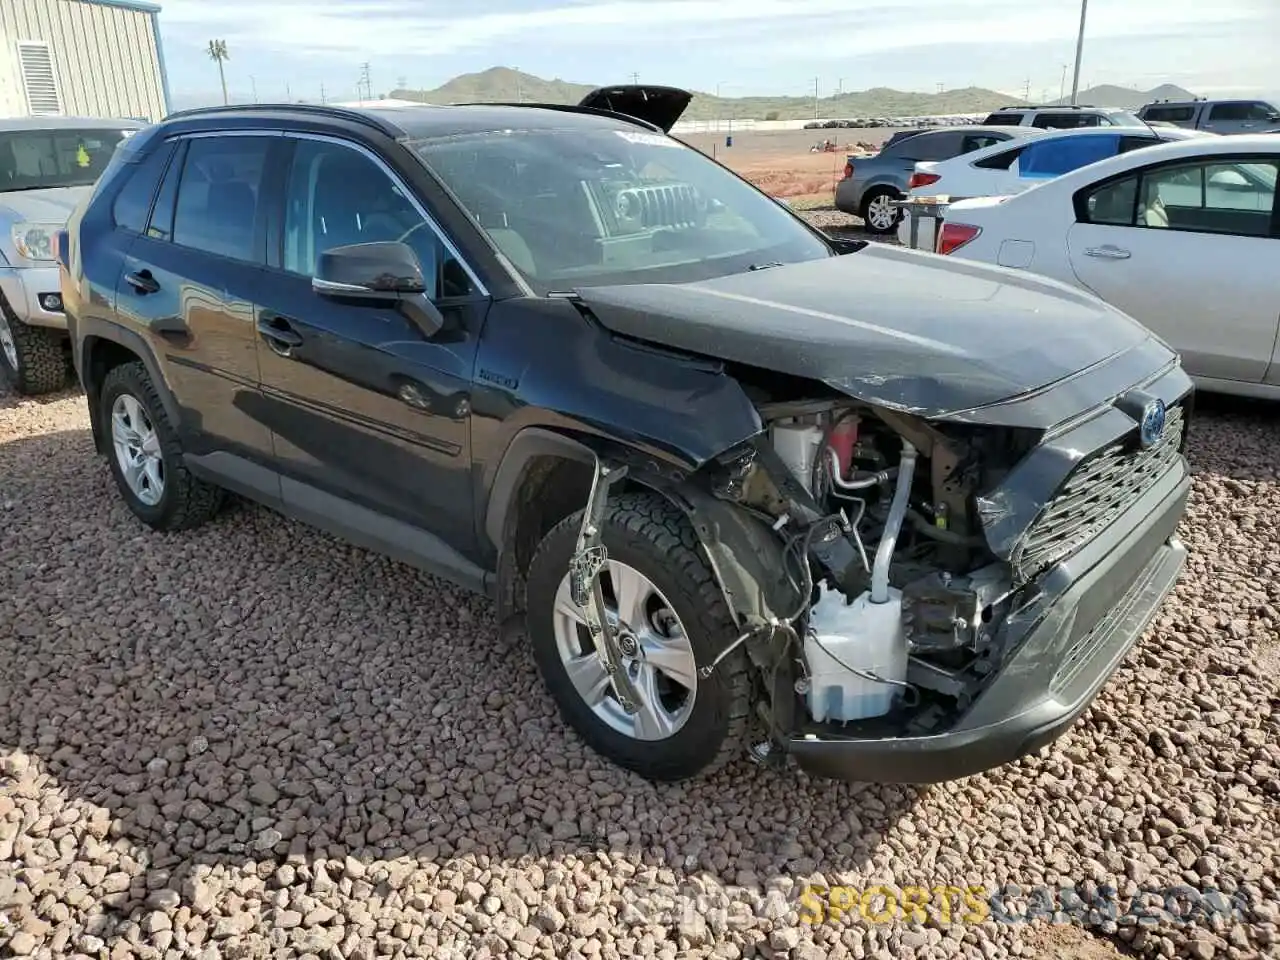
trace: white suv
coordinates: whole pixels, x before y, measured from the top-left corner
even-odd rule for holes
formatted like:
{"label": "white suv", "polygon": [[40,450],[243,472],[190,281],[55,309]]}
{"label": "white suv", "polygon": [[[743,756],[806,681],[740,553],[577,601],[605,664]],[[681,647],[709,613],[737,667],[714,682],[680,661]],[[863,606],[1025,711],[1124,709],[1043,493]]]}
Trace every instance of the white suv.
{"label": "white suv", "polygon": [[990,114],[982,121],[982,125],[1024,125],[1047,129],[1073,129],[1083,127],[1145,127],[1143,121],[1133,113],[1119,109],[1081,105],[1049,105],[1043,106],[1004,107]]}

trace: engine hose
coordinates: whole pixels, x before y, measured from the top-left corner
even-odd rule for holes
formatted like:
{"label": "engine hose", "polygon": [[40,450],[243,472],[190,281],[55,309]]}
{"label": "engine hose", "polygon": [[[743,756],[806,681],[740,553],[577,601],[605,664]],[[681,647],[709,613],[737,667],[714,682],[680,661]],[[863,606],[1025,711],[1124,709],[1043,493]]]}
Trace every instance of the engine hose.
{"label": "engine hose", "polygon": [[975,547],[981,547],[985,542],[981,537],[964,535],[940,528],[929,522],[927,518],[913,510],[908,510],[907,516],[916,530],[925,536],[943,543],[956,546]]}

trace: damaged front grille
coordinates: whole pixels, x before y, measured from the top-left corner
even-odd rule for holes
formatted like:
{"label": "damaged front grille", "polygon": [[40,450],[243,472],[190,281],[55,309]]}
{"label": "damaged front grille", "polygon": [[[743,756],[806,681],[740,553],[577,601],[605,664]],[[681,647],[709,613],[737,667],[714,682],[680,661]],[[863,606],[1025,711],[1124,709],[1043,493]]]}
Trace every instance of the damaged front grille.
{"label": "damaged front grille", "polygon": [[1185,425],[1181,405],[1168,408],[1165,429],[1160,439],[1149,448],[1134,450],[1129,443],[1118,443],[1102,449],[1078,465],[1018,543],[1010,558],[1016,579],[1025,582],[1072,553],[1096,536],[1141,497],[1175,462],[1179,456]]}

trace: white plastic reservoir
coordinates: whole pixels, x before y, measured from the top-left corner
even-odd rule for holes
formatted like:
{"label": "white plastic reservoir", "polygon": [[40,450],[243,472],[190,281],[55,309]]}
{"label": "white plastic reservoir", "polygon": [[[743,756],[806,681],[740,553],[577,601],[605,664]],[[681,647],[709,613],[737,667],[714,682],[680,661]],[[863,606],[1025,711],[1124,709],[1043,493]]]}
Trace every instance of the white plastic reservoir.
{"label": "white plastic reservoir", "polygon": [[814,720],[844,722],[880,716],[888,712],[895,696],[904,689],[898,684],[878,682],[851,672],[846,667],[868,672],[886,680],[902,682],[906,676],[908,655],[904,629],[901,619],[901,591],[891,587],[888,601],[880,604],[871,603],[869,590],[849,605],[842,594],[822,586],[819,600],[811,607],[809,628],[804,644],[804,652],[811,673],[808,705]]}

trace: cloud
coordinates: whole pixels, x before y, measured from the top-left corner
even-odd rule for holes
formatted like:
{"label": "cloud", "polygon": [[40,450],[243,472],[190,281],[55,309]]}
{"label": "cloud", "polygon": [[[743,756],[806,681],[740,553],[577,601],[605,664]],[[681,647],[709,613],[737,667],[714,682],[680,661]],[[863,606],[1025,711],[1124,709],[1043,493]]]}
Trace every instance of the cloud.
{"label": "cloud", "polygon": [[[496,63],[541,64],[543,73],[597,80],[612,76],[621,57],[631,70],[658,63],[670,79],[669,64],[685,60],[683,69],[695,75],[673,80],[694,85],[708,80],[699,73],[733,68],[738,86],[768,89],[785,72],[792,81],[815,70],[865,57],[930,49],[931,62],[918,65],[931,79],[963,71],[967,77],[990,76],[1034,48],[1033,62],[1012,66],[1010,81],[1035,64],[1041,48],[1052,44],[1054,62],[1073,53],[1079,12],[1078,0],[757,0],[494,0],[468,7],[439,0],[164,0],[162,22],[166,40],[191,47],[215,36],[227,39],[234,60],[253,58],[259,77],[273,72],[272,56],[318,71],[335,67],[344,75],[363,59],[397,72],[411,64],[417,72],[465,62],[463,69],[482,69]],[[1220,55],[1208,63],[1197,57],[1195,41],[1228,33],[1244,50],[1261,46],[1256,38],[1280,33],[1280,15],[1275,0],[1127,0],[1123,3],[1096,4],[1089,10],[1088,37],[1092,45],[1132,44],[1133,64],[1148,70],[1192,68],[1213,72],[1220,83],[1233,83],[1233,57]],[[686,59],[679,51],[684,44],[699,45],[698,58]],[[950,64],[933,56],[952,47]],[[752,77],[741,77],[743,63],[753,65]],[[1157,49],[1169,62],[1151,62]],[[1056,75],[1059,66],[1039,64]]]}

